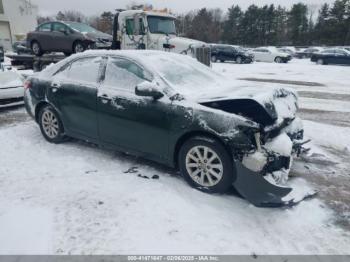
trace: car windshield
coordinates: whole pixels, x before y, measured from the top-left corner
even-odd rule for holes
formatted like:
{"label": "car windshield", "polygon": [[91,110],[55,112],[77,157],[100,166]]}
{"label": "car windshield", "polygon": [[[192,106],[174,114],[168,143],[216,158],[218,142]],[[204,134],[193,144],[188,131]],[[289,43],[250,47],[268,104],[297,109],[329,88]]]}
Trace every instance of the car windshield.
{"label": "car windshield", "polygon": [[153,54],[147,54],[147,63],[169,84],[175,92],[189,97],[193,92],[200,93],[210,92],[212,90],[216,90],[219,85],[223,84],[224,77],[215,72],[208,67],[198,62],[193,58],[183,55],[170,54],[168,55],[151,53]]}
{"label": "car windshield", "polygon": [[175,20],[173,18],[157,16],[148,16],[147,19],[150,32],[156,34],[176,34]]}
{"label": "car windshield", "polygon": [[96,33],[97,31],[97,30],[90,26],[86,24],[74,22],[68,22],[70,23],[65,23],[67,24],[72,28],[82,33]]}

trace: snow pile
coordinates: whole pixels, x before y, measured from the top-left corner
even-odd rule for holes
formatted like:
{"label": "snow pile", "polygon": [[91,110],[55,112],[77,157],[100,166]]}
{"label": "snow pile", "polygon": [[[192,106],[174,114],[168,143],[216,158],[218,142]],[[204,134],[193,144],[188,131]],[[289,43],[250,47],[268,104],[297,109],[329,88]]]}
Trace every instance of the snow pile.
{"label": "snow pile", "polygon": [[313,143],[319,145],[336,149],[342,151],[346,150],[350,153],[350,128],[333,126],[325,124],[313,122],[314,121],[304,121],[305,131],[306,136],[312,139]]}
{"label": "snow pile", "polygon": [[[316,199],[304,202],[291,209],[259,209],[234,195],[209,195],[190,188],[183,179],[171,171],[158,166],[98,148],[82,142],[69,142],[59,145],[48,144],[42,137],[36,123],[28,122],[20,125],[0,128],[0,142],[3,152],[0,168],[0,230],[8,235],[7,227],[17,237],[19,233],[23,238],[17,244],[0,235],[0,253],[29,253],[25,247],[30,239],[29,247],[34,254],[160,254],[253,254],[347,254],[350,243],[349,235],[332,224],[333,214]],[[139,178],[138,174],[150,177],[158,174],[159,180]],[[29,222],[22,226],[17,224],[27,217]],[[136,166],[136,173],[124,173],[129,169]]]}

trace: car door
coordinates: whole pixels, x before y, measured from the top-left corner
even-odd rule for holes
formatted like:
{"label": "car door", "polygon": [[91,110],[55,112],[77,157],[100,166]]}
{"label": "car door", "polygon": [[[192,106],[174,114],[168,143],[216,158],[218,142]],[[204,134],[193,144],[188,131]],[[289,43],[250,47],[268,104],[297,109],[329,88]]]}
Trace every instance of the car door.
{"label": "car door", "polygon": [[152,75],[137,64],[130,60],[118,57],[109,57],[107,63],[105,73],[104,80],[99,89],[98,94],[97,106],[98,110],[98,122],[100,139],[103,143],[112,144],[126,150],[131,150],[153,158],[167,158],[168,150],[168,143],[170,124],[168,114],[170,103],[169,99],[164,97],[159,100],[149,97],[144,97],[136,96],[135,91],[136,86],[146,81],[152,81]]}
{"label": "car door", "polygon": [[63,68],[53,76],[50,89],[48,96],[49,101],[53,102],[55,107],[60,113],[64,125],[65,131],[88,140],[97,140],[98,136],[97,127],[97,114],[96,110],[97,90],[99,83],[102,61],[102,57],[92,56],[90,57],[86,57],[75,60]]}
{"label": "car door", "polygon": [[336,60],[337,64],[341,64],[343,65],[348,64],[349,57],[345,51],[341,50],[336,50],[335,52]]}
{"label": "car door", "polygon": [[59,52],[67,52],[72,51],[73,47],[73,43],[70,40],[68,27],[64,24],[59,22],[55,22],[52,26],[51,41],[53,50]]}
{"label": "car door", "polygon": [[45,23],[41,25],[40,25],[35,33],[35,35],[34,40],[38,41],[41,47],[44,51],[52,51],[52,46],[51,39],[52,41],[51,35],[52,31],[52,23]]}

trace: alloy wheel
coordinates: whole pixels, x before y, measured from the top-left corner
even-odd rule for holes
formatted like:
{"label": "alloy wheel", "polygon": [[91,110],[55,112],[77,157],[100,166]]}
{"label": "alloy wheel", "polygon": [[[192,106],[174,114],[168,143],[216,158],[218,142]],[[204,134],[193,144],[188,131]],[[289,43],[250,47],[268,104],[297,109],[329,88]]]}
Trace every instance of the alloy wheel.
{"label": "alloy wheel", "polygon": [[278,56],[275,60],[276,63],[282,63],[282,59],[279,57]]}
{"label": "alloy wheel", "polygon": [[34,42],[32,46],[32,50],[34,53],[34,54],[38,55],[40,52],[40,47],[38,43]]}
{"label": "alloy wheel", "polygon": [[80,43],[78,43],[76,44],[74,49],[75,53],[80,53],[84,51],[84,46]]}
{"label": "alloy wheel", "polygon": [[46,110],[42,113],[42,126],[45,133],[49,138],[53,139],[57,137],[59,133],[59,127],[58,120],[52,111]]}
{"label": "alloy wheel", "polygon": [[196,146],[189,150],[186,156],[186,169],[192,180],[199,184],[200,186],[207,187],[212,187],[218,184],[221,180],[223,176],[224,167],[222,162],[220,158],[216,152],[206,146]]}

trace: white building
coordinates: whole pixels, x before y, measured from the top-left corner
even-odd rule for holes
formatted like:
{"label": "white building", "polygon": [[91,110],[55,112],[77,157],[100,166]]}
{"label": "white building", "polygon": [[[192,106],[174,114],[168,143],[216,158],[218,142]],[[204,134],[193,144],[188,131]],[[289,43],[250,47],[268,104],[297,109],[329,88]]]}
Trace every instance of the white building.
{"label": "white building", "polygon": [[6,50],[11,50],[13,42],[25,38],[27,33],[33,30],[37,25],[37,18],[38,10],[37,6],[32,4],[30,0],[0,0],[0,43],[4,48]]}

